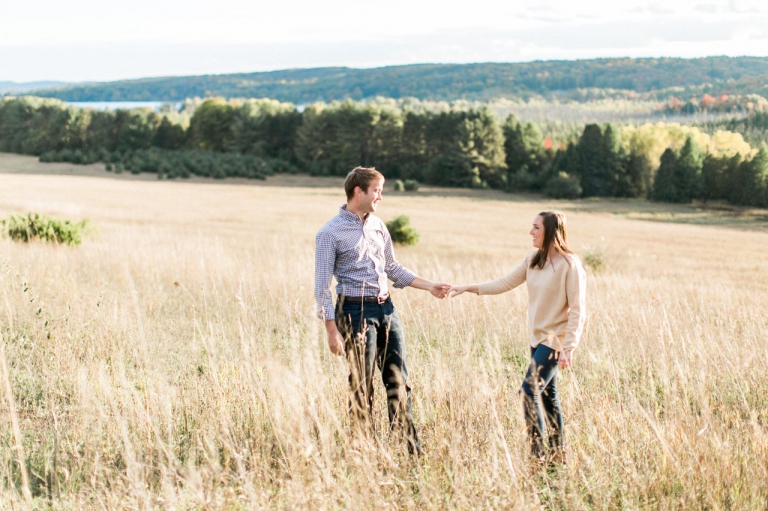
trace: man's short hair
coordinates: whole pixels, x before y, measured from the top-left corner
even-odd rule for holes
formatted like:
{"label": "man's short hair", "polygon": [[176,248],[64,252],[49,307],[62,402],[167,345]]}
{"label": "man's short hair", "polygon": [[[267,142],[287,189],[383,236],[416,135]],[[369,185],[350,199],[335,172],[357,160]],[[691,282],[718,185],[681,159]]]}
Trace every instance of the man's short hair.
{"label": "man's short hair", "polygon": [[348,201],[354,197],[354,191],[356,187],[360,187],[363,192],[367,192],[371,182],[375,180],[384,179],[384,176],[374,168],[357,167],[348,173],[344,183],[344,187]]}

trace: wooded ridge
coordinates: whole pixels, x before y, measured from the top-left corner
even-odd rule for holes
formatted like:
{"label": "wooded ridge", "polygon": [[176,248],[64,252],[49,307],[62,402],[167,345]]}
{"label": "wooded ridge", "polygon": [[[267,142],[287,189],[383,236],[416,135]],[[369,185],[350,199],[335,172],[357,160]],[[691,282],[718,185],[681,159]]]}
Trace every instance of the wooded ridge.
{"label": "wooded ridge", "polygon": [[379,96],[393,98],[413,97],[430,100],[452,100],[461,99],[484,100],[503,97],[526,99],[537,97],[585,100],[608,97],[634,97],[638,95],[652,99],[701,94],[758,94],[768,98],[768,57],[709,57],[697,59],[665,58],[620,58],[568,61],[539,61],[523,63],[424,64],[362,69],[336,67],[285,70],[253,73],[151,78],[65,86],[35,91],[36,96],[57,98],[67,101],[181,101],[189,97],[268,98],[297,104],[348,99],[361,100]]}

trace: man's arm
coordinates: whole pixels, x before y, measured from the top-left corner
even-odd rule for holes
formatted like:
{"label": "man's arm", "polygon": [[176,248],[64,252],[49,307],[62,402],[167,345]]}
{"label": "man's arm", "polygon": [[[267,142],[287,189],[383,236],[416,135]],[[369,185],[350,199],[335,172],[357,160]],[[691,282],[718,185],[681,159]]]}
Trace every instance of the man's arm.
{"label": "man's arm", "polygon": [[335,355],[342,355],[344,351],[343,339],[335,323],[335,312],[332,301],[331,293],[329,289],[335,263],[335,245],[332,237],[321,229],[316,238],[315,285],[315,295],[318,316],[325,321],[329,348]]}
{"label": "man's arm", "polygon": [[407,286],[429,291],[432,295],[438,298],[444,298],[450,288],[450,284],[438,283],[432,282],[415,275],[412,271],[402,265],[396,259],[390,234],[385,226],[384,231],[384,249],[387,277],[393,281],[394,288],[403,288]]}
{"label": "man's arm", "polygon": [[345,353],[343,338],[336,325],[335,320],[326,320],[325,324],[328,341],[328,345],[330,350],[333,354],[341,356]]}
{"label": "man's arm", "polygon": [[409,285],[409,286],[414,288],[428,291],[437,298],[444,298],[452,286],[450,284],[442,283],[436,283],[417,276],[416,276]]}

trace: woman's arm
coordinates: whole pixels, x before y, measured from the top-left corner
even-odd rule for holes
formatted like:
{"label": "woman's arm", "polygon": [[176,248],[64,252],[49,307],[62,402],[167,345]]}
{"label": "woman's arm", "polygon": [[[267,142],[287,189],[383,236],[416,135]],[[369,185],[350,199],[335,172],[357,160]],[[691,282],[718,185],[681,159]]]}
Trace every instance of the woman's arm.
{"label": "woman's arm", "polygon": [[509,291],[526,282],[527,271],[529,262],[529,257],[525,257],[509,274],[495,280],[477,284],[477,294],[488,295],[500,294]]}
{"label": "woman's arm", "polygon": [[510,273],[498,279],[478,284],[474,284],[463,286],[452,286],[448,293],[447,297],[454,297],[466,292],[485,295],[499,294],[511,290],[525,282],[529,257],[526,257],[523,261],[516,266]]}

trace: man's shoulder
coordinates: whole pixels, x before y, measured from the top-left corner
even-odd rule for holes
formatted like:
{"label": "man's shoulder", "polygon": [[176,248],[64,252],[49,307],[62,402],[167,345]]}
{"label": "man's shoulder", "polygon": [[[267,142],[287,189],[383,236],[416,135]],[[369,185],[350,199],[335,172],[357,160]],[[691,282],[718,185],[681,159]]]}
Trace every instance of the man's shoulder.
{"label": "man's shoulder", "polygon": [[340,219],[340,215],[337,214],[326,222],[318,231],[316,236],[319,238],[322,237],[333,236],[334,232],[338,229]]}
{"label": "man's shoulder", "polygon": [[347,222],[344,217],[341,212],[339,212],[328,220],[321,228],[318,232],[330,231]]}

